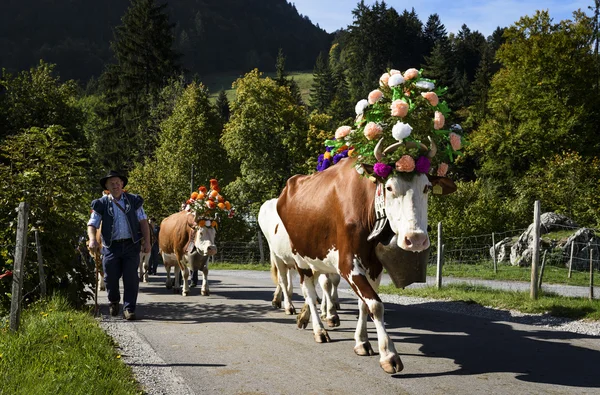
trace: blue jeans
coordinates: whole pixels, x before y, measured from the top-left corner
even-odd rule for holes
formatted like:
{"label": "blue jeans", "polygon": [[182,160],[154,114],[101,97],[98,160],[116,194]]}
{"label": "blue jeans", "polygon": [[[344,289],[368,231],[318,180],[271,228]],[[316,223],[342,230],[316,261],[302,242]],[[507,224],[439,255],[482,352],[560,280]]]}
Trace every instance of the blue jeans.
{"label": "blue jeans", "polygon": [[141,247],[140,243],[134,243],[130,240],[118,242],[113,241],[110,248],[102,247],[104,278],[108,295],[108,299],[110,303],[119,303],[120,299],[119,281],[122,276],[123,280],[123,310],[128,310],[131,312],[135,312],[139,287],[138,268],[140,251]]}

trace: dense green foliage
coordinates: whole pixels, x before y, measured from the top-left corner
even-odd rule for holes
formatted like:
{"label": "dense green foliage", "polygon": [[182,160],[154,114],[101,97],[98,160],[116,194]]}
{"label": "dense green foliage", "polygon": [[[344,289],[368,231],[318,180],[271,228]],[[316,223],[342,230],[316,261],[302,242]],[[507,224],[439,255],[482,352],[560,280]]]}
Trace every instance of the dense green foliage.
{"label": "dense green foliage", "polygon": [[131,369],[122,362],[113,341],[98,325],[95,319],[88,313],[74,310],[63,298],[56,296],[47,302],[39,303],[24,311],[19,331],[17,333],[7,332],[7,327],[0,328],[0,394],[117,394],[121,395],[141,393],[141,389],[132,377]]}

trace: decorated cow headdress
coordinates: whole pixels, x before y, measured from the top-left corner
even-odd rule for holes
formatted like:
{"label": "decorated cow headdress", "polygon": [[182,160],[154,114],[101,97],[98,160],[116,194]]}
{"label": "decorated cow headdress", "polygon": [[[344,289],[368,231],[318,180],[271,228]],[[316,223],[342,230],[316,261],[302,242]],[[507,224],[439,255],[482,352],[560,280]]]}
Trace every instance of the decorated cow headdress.
{"label": "decorated cow headdress", "polygon": [[220,194],[221,189],[216,179],[211,179],[208,190],[204,185],[198,187],[198,191],[192,192],[189,199],[185,203],[183,209],[194,214],[197,221],[205,221],[204,225],[210,227],[218,227],[219,213],[231,218],[235,215],[235,211],[231,204]]}
{"label": "decorated cow headdress", "polygon": [[420,173],[445,176],[449,166],[459,154],[464,141],[460,134],[462,130],[459,125],[447,126],[446,119],[450,111],[445,101],[440,99],[448,88],[435,87],[435,80],[423,78],[421,71],[411,68],[402,73],[393,69],[381,75],[379,88],[370,92],[367,99],[360,100],[356,105],[355,109],[357,116],[354,126],[341,126],[336,130],[334,138],[325,142],[326,152],[319,156],[317,170],[321,172],[345,157],[356,157],[359,172],[366,170],[380,180],[384,180],[393,173],[409,175]]}

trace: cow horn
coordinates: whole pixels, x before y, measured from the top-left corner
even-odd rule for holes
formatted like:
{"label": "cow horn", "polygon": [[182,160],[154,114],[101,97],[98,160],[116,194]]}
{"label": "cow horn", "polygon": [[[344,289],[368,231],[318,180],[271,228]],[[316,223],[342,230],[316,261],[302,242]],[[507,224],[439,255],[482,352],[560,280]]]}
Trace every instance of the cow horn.
{"label": "cow horn", "polygon": [[381,138],[378,142],[374,150],[374,155],[377,161],[380,162],[381,162],[382,158],[383,158],[384,154],[382,150],[383,138]]}
{"label": "cow horn", "polygon": [[384,155],[386,155],[392,153],[397,149],[403,144],[405,144],[402,142],[397,142],[387,147],[384,151]]}
{"label": "cow horn", "polygon": [[434,141],[431,137],[432,136],[428,136],[428,138],[430,142],[430,147],[429,151],[427,155],[428,158],[432,158],[436,155],[437,151],[437,147]]}

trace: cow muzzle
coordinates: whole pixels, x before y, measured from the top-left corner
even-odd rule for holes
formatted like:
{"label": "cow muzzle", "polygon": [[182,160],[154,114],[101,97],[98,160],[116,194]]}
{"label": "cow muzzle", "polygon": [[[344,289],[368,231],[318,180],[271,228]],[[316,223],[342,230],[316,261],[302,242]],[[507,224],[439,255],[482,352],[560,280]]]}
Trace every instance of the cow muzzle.
{"label": "cow muzzle", "polygon": [[404,235],[404,237],[398,237],[398,246],[403,249],[407,251],[418,252],[426,250],[430,245],[430,241],[427,233],[423,232],[409,232]]}

